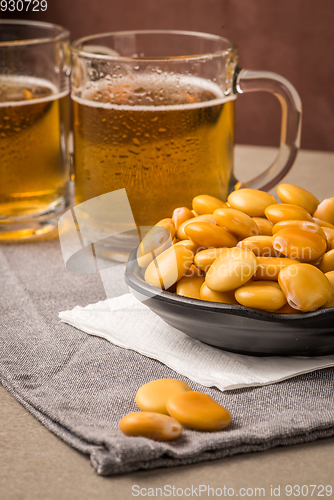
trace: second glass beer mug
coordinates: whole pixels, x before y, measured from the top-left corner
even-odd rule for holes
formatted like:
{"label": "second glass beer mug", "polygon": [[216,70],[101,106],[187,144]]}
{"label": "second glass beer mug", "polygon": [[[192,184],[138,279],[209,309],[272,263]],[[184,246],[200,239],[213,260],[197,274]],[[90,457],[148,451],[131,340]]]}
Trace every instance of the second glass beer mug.
{"label": "second glass beer mug", "polygon": [[[75,198],[77,204],[118,189],[125,188],[137,226],[150,226],[170,215],[175,207],[190,206],[193,196],[206,193],[224,200],[237,181],[233,175],[234,117],[236,94],[256,90],[264,90],[274,93],[282,104],[281,144],[277,159],[265,172],[251,181],[237,186],[270,189],[285,175],[293,163],[299,146],[300,132],[301,104],[297,92],[287,80],[274,73],[241,69],[238,65],[237,47],[232,42],[218,36],[197,33],[166,31],[134,31],[91,36],[76,41],[72,47],[72,88],[74,143]],[[132,248],[129,239],[128,252]]]}
{"label": "second glass beer mug", "polygon": [[69,204],[69,185],[70,181],[68,145],[69,85],[69,32],[60,26],[47,23],[20,21],[0,21],[0,242],[39,238],[52,233],[56,234],[57,226],[57,218]]}

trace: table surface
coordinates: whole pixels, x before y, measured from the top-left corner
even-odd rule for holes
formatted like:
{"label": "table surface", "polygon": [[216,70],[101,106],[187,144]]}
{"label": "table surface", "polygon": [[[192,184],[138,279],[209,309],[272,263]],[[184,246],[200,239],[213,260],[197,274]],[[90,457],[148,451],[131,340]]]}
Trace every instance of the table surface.
{"label": "table surface", "polygon": [[[334,438],[326,439],[307,444],[276,448],[265,452],[234,456],[220,460],[175,468],[138,472],[115,477],[100,477],[95,474],[87,456],[76,451],[51,433],[18,403],[4,388],[0,385],[0,500],[83,500],[95,498],[113,500],[125,500],[138,496],[149,496],[162,498],[162,492],[154,488],[165,488],[166,495],[171,491],[171,497],[183,498],[200,495],[200,485],[216,489],[221,487],[221,498],[241,496],[269,498],[289,498],[284,488],[288,485],[295,486],[293,497],[297,496],[298,486],[309,485],[309,499],[314,488],[313,497],[322,495],[326,497],[326,490],[322,491],[321,485],[331,485],[334,492],[333,460],[334,450]],[[320,199],[334,196],[334,153],[307,151],[301,151],[292,170],[285,180],[309,190]],[[236,174],[243,180],[249,179],[266,167],[275,158],[275,149],[249,146],[236,146]],[[201,498],[213,498],[213,489],[209,493],[202,491]]]}

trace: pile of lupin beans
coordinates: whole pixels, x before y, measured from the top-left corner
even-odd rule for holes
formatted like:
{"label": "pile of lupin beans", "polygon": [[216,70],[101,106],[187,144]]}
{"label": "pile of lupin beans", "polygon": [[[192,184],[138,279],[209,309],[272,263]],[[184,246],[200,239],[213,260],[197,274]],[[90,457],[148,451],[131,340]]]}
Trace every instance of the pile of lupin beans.
{"label": "pile of lupin beans", "polygon": [[162,379],[152,381],[144,385],[137,391],[135,399],[137,406],[141,411],[128,414],[121,419],[119,426],[122,432],[129,436],[140,436],[160,441],[169,441],[178,438],[182,433],[184,426],[190,429],[202,431],[220,431],[229,425],[232,417],[229,411],[216,402],[206,394],[192,390],[185,382],[173,379]]}
{"label": "pile of lupin beans", "polygon": [[137,262],[144,271],[144,279],[153,286],[183,296],[208,301],[239,305],[279,313],[298,313],[312,311],[317,309],[334,307],[334,197],[320,201],[313,195],[302,188],[289,184],[282,184],[277,187],[277,193],[280,203],[269,193],[252,189],[239,189],[230,194],[226,203],[209,195],[197,195],[192,202],[192,208],[184,207],[176,208],[171,217],[158,222],[143,239],[137,251]]}

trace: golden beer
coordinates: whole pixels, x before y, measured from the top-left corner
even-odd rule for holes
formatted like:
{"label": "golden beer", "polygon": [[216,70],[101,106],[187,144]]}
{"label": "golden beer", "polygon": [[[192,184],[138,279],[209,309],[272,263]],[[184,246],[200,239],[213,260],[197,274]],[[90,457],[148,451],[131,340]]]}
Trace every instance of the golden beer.
{"label": "golden beer", "polygon": [[19,76],[0,76],[0,222],[12,222],[16,220],[27,220],[41,216],[66,203],[69,179],[69,166],[67,150],[68,130],[68,91],[59,94],[51,83],[43,79]]}
{"label": "golden beer", "polygon": [[186,205],[191,208],[191,198],[203,192],[223,199],[227,196],[233,163],[234,123],[234,100],[226,98],[219,87],[212,82],[197,77],[174,75],[164,79],[163,86],[151,75],[130,75],[121,79],[121,83],[116,83],[111,78],[89,83],[89,87],[72,93],[73,107],[75,194],[77,204],[100,195],[122,188],[126,189],[136,223],[140,226],[150,226],[170,214],[175,207]]}

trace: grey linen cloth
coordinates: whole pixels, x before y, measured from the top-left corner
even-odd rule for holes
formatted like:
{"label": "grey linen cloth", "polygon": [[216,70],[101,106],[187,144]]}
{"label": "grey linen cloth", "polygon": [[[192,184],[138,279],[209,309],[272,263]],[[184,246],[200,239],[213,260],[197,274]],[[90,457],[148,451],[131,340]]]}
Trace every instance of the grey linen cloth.
{"label": "grey linen cloth", "polygon": [[[59,311],[96,302],[106,297],[99,274],[75,274],[65,270],[58,240],[43,242],[0,246],[0,375],[2,384],[41,422],[52,432],[77,449],[90,456],[92,464],[98,474],[105,475],[119,474],[137,470],[180,465],[215,459],[235,454],[265,450],[277,446],[307,442],[334,435],[333,367],[296,377],[274,385],[223,392],[213,388],[206,388],[188,380],[162,364],[132,351],[117,347],[103,339],[88,335],[60,321],[58,315]],[[118,421],[126,414],[137,410],[134,399],[137,389],[148,381],[164,377],[184,379],[193,389],[205,392],[231,411],[233,416],[232,424],[222,432],[207,433],[185,430],[180,439],[169,443],[162,443],[143,438],[127,438],[118,429]],[[115,297],[128,290],[122,281],[122,269],[115,268],[119,275],[113,286]]]}

